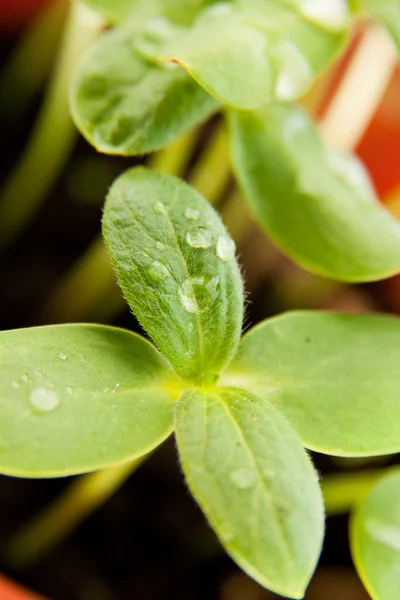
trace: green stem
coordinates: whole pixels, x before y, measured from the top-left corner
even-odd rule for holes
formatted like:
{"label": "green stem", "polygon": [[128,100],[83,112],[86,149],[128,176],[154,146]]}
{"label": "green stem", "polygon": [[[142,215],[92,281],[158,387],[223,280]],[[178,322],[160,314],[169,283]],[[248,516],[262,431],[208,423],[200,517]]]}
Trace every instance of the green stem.
{"label": "green stem", "polygon": [[384,472],[380,469],[373,470],[368,470],[351,473],[341,473],[329,475],[323,478],[321,485],[325,503],[326,514],[330,516],[348,513],[361,502]]}
{"label": "green stem", "polygon": [[26,225],[35,213],[37,208],[45,198],[67,160],[76,138],[76,131],[69,114],[68,97],[69,84],[73,70],[83,51],[87,48],[98,33],[103,22],[94,14],[75,2],[72,6],[60,52],[58,62],[28,144],[19,162],[6,183],[0,201],[0,245],[3,246],[11,242]]}
{"label": "green stem", "polygon": [[27,566],[39,560],[70,534],[87,516],[91,514],[111,497],[138,467],[150,456],[146,455],[132,462],[79,477],[68,487],[66,491],[41,513],[33,517],[32,521],[23,527],[11,541],[6,549],[5,558],[11,564],[18,567]]}
{"label": "green stem", "polygon": [[68,5],[66,0],[52,0],[33,22],[14,51],[0,74],[0,111],[1,119],[8,122],[8,126],[23,113],[32,97],[37,93],[43,84],[52,64],[67,12]]}

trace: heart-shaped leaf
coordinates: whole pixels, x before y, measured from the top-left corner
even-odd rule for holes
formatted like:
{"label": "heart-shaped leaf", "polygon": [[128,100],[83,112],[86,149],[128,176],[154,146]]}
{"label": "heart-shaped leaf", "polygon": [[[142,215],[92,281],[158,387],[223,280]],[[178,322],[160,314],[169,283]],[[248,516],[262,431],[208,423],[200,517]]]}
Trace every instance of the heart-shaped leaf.
{"label": "heart-shaped leaf", "polygon": [[389,454],[400,451],[400,319],[378,315],[351,315],[311,312],[293,312],[261,323],[243,337],[236,357],[222,377],[222,384],[246,387],[271,402],[289,421],[306,447],[328,454],[343,456],[365,456]]}
{"label": "heart-shaped leaf", "polygon": [[91,144],[99,151],[112,154],[133,155],[152,151],[166,145],[206,119],[219,108],[217,102],[200,87],[179,67],[170,67],[149,62],[134,48],[139,35],[137,29],[127,26],[103,34],[80,63],[71,86],[71,109],[76,125]]}
{"label": "heart-shaped leaf", "polygon": [[198,382],[214,380],[231,359],[239,343],[243,314],[243,298],[242,283],[235,257],[235,247],[219,217],[210,204],[193,189],[175,177],[137,168],[124,173],[112,186],[105,205],[103,228],[105,238],[120,285],[129,304],[143,326],[177,371],[187,379]]}
{"label": "heart-shaped leaf", "polygon": [[400,470],[396,469],[387,473],[372,490],[358,508],[351,520],[350,529],[350,536],[352,555],[358,572],[372,599],[377,600],[398,600],[400,585]]}
{"label": "heart-shaped leaf", "polygon": [[175,406],[175,425],[179,454],[189,487],[227,551],[246,572],[262,585],[284,596],[302,598],[319,556],[323,533],[323,506],[316,474],[309,459],[300,442],[286,421],[269,402],[243,390],[217,388],[212,391],[186,391]]}
{"label": "heart-shaped leaf", "polygon": [[312,122],[302,110],[294,106],[275,104],[253,113],[234,111],[229,113],[234,168],[244,192],[256,218],[277,245],[300,265],[321,275],[344,281],[370,281],[385,278],[400,271],[400,227],[397,221],[378,201],[364,169],[355,157],[329,149],[323,145]]}
{"label": "heart-shaped leaf", "polygon": [[57,477],[95,470],[139,457],[159,445],[172,431],[172,403],[180,394],[180,384],[165,359],[144,339],[132,333],[115,328],[95,325],[61,325],[0,332],[0,472],[16,476],[31,477]]}

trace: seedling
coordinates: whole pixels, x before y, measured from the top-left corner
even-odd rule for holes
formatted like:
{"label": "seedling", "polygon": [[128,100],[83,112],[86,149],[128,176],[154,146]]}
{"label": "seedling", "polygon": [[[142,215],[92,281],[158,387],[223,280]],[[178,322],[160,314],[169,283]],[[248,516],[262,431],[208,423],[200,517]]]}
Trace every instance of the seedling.
{"label": "seedling", "polygon": [[198,193],[176,178],[137,167],[121,176],[111,188],[105,207],[103,230],[120,286],[133,312],[157,345],[158,350],[139,335],[115,328],[92,325],[65,325],[9,331],[0,333],[2,375],[0,412],[1,472],[15,476],[51,477],[81,473],[132,460],[154,449],[175,430],[179,455],[187,483],[225,548],[243,569],[264,586],[286,596],[301,598],[318,560],[324,529],[323,505],[317,475],[303,446],[325,453],[346,456],[384,454],[400,451],[398,394],[400,378],[398,370],[400,323],[396,318],[377,316],[352,316],[306,312],[293,313],[265,321],[247,333],[240,343],[244,298],[234,245],[216,212]]}

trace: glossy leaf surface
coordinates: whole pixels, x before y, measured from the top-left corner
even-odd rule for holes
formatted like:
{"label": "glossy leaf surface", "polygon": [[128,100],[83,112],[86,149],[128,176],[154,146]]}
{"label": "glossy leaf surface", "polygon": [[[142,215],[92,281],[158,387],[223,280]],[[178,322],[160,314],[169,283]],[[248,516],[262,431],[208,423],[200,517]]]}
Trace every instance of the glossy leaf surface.
{"label": "glossy leaf surface", "polygon": [[243,300],[242,283],[235,257],[235,247],[219,217],[209,203],[193,189],[175,177],[159,174],[142,168],[127,171],[113,184],[105,205],[103,230],[120,286],[133,312],[179,374],[188,379],[199,382],[213,380],[235,353],[240,337],[243,314]]}
{"label": "glossy leaf surface", "polygon": [[223,377],[223,384],[237,385],[253,391],[277,407],[291,424],[306,447],[323,453],[344,456],[362,456],[386,454],[400,451],[400,318],[375,315],[351,315],[317,312],[295,312],[265,321],[251,330],[242,339],[238,354]]}
{"label": "glossy leaf surface", "polygon": [[137,335],[115,328],[93,325],[62,325],[0,332],[0,473],[28,477],[56,477],[94,470],[130,460],[147,453],[161,443],[172,431],[172,401],[179,395],[177,379],[163,357],[146,341]]}
{"label": "glossy leaf surface", "polygon": [[353,559],[359,574],[370,595],[373,600],[397,600],[399,596],[400,580],[400,471],[396,469],[387,473],[377,484],[358,508],[351,520],[350,535]]}
{"label": "glossy leaf surface", "polygon": [[247,573],[262,585],[284,596],[302,598],[319,556],[323,533],[323,506],[316,475],[309,459],[300,442],[286,421],[270,403],[243,390],[217,388],[211,392],[187,391],[175,405],[175,425],[179,454],[189,487],[229,554]]}
{"label": "glossy leaf surface", "polygon": [[71,89],[71,109],[74,120],[83,135],[99,151],[112,154],[133,155],[152,151],[166,145],[206,119],[219,108],[217,102],[200,87],[179,66],[171,67],[148,62],[135,48],[135,41],[139,35],[137,30],[127,26],[103,34],[83,59],[76,72]]}
{"label": "glossy leaf surface", "polygon": [[346,281],[372,281],[393,275],[400,270],[400,227],[397,221],[378,201],[364,169],[355,157],[329,149],[323,145],[311,120],[299,108],[276,103],[255,113],[231,111],[230,122],[234,168],[254,215],[274,242],[295,261],[304,267],[323,276]]}
{"label": "glossy leaf surface", "polygon": [[193,28],[161,45],[155,55],[159,60],[178,62],[211,94],[224,103],[244,109],[254,109],[276,98],[283,100],[294,100],[306,92],[316,74],[331,62],[341,47],[345,38],[344,30],[337,32],[322,29],[305,18],[298,9],[283,2],[265,2],[261,0],[245,0],[231,3],[220,3],[201,13]]}

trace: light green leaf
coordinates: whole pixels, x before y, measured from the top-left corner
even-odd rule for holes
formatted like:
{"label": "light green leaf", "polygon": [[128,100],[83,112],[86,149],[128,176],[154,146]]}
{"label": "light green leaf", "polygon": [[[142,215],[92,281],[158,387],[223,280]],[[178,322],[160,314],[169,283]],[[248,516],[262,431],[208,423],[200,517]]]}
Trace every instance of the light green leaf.
{"label": "light green leaf", "polygon": [[323,534],[323,505],[316,475],[308,457],[290,426],[270,403],[243,390],[216,388],[212,391],[187,391],[175,405],[175,425],[179,454],[189,487],[229,554],[247,573],[262,585],[284,596],[302,598],[319,556]]}
{"label": "light green leaf", "polygon": [[141,167],[126,172],[113,184],[105,205],[103,228],[105,238],[121,288],[135,315],[178,372],[187,379],[199,382],[214,380],[235,353],[240,337],[243,314],[243,300],[242,283],[235,257],[235,247],[219,217],[209,203],[193,189],[175,177],[156,173]]}
{"label": "light green leaf", "polygon": [[206,119],[218,109],[218,104],[179,67],[170,67],[151,63],[142,57],[135,48],[135,41],[138,35],[137,31],[128,26],[103,34],[80,63],[71,86],[71,108],[73,117],[77,126],[89,142],[99,151],[112,154],[133,155],[152,151],[166,145]]}
{"label": "light green leaf", "polygon": [[373,489],[357,509],[350,522],[350,539],[353,559],[358,572],[372,599],[377,600],[398,600],[400,585],[400,470],[396,469],[388,472]]}
{"label": "light green leaf", "polygon": [[132,333],[115,328],[95,325],[62,325],[0,332],[0,473],[23,477],[57,477],[95,470],[139,457],[159,445],[172,431],[172,401],[180,395],[180,384],[166,361],[147,341]]}
{"label": "light green leaf", "polygon": [[364,8],[374,19],[381,22],[386,27],[394,42],[398,53],[400,54],[400,4],[399,0],[358,0],[360,7]]}
{"label": "light green leaf", "polygon": [[153,54],[161,61],[174,61],[184,66],[193,77],[211,94],[224,103],[244,109],[254,109],[276,98],[283,100],[293,100],[304,94],[310,86],[316,74],[330,63],[339,51],[346,37],[345,30],[335,31],[324,30],[307,20],[299,11],[297,6],[291,7],[281,1],[267,2],[260,0],[219,3],[201,13],[193,28],[169,40]]}
{"label": "light green leaf", "polygon": [[393,275],[400,270],[400,224],[378,201],[364,169],[355,157],[331,150],[323,145],[312,122],[301,109],[289,105],[273,104],[255,113],[231,111],[229,116],[231,133],[234,168],[244,192],[256,218],[277,245],[295,261],[304,267],[321,275],[344,281],[372,281]]}
{"label": "light green leaf", "polygon": [[377,315],[351,315],[317,312],[294,312],[262,322],[243,337],[237,355],[222,378],[222,384],[242,386],[263,397],[279,409],[294,428],[305,446],[323,453],[341,456],[367,456],[388,454],[400,451],[400,318]]}

